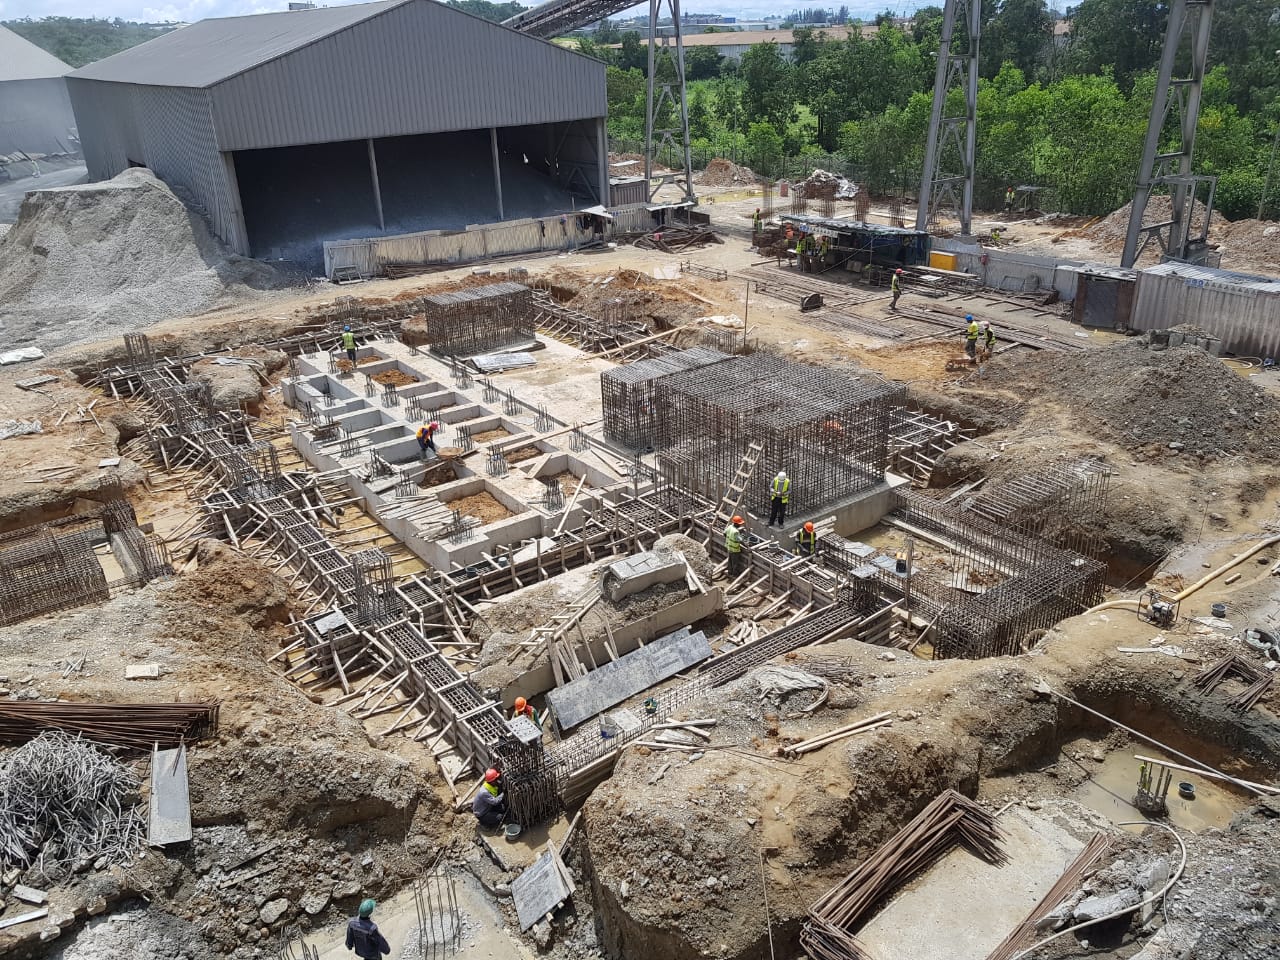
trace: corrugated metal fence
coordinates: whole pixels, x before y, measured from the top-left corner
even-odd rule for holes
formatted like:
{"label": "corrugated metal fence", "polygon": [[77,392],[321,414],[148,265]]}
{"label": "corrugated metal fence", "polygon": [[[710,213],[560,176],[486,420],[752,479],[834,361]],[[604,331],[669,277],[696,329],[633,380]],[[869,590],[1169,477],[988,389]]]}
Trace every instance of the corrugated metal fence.
{"label": "corrugated metal fence", "polygon": [[[590,227],[590,220],[580,215],[567,214],[541,218],[470,227],[463,231],[430,231],[383,237],[323,242],[325,275],[332,277],[336,269],[355,269],[363,278],[380,275],[388,264],[420,265],[462,263],[502,256],[571,249],[600,238]],[[609,239],[619,234],[643,231],[653,225],[652,214],[642,205],[609,210],[613,219],[605,222],[604,238]]]}
{"label": "corrugated metal fence", "polygon": [[1280,281],[1184,264],[1167,263],[1139,272],[1136,297],[1130,322],[1131,328],[1142,331],[1165,330],[1185,324],[1194,327],[1199,332],[1221,340],[1221,351],[1242,356],[1266,358],[1280,356]]}

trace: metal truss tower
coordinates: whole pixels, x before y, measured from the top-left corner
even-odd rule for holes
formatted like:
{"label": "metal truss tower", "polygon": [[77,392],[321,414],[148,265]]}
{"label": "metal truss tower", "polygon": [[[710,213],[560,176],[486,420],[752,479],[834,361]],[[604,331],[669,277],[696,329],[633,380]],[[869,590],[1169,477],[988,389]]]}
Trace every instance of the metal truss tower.
{"label": "metal truss tower", "polygon": [[[1192,175],[1192,159],[1210,36],[1212,0],[1173,0],[1170,12],[1153,103],[1132,205],[1121,265],[1132,267],[1154,236],[1166,257],[1177,260],[1200,259],[1205,251],[1217,177]],[[1144,226],[1145,210],[1154,187],[1170,186],[1172,197],[1170,220]],[[1193,237],[1193,212],[1197,186],[1207,184],[1204,222]],[[1177,144],[1164,151],[1161,144],[1170,142],[1164,133],[1172,115],[1176,115],[1178,124]]]}
{"label": "metal truss tower", "polygon": [[[981,30],[981,0],[946,0],[938,54],[931,116],[915,228],[922,231],[937,223],[939,210],[947,206],[957,211],[962,234],[969,235],[971,231],[976,142],[976,111],[979,45]],[[944,117],[947,93],[956,89],[964,90],[964,115]],[[962,31],[957,34],[957,23]]]}
{"label": "metal truss tower", "polygon": [[[696,202],[693,189],[685,75],[685,63],[679,0],[649,0],[649,40],[646,106],[645,174],[651,201],[664,183],[674,182],[683,187],[685,201]],[[658,61],[658,21],[664,5],[671,14],[673,26],[675,80],[658,81],[656,76]],[[681,155],[684,173],[661,175],[656,185],[653,170],[654,160],[668,144]],[[671,121],[665,125],[660,122],[663,111],[669,108],[672,113]]]}

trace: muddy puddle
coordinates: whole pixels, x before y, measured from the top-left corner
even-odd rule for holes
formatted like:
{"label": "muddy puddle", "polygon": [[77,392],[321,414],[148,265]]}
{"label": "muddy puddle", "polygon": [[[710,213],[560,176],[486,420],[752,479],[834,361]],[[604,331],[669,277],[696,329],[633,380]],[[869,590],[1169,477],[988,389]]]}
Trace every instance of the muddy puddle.
{"label": "muddy puddle", "polygon": [[[1140,762],[1134,758],[1135,754],[1176,762],[1180,761],[1152,747],[1144,746],[1139,749],[1131,747],[1109,752],[1102,763],[1085,763],[1091,775],[1067,796],[1115,822],[1142,820],[1146,817],[1132,804],[1136,791]],[[1234,815],[1250,805],[1250,798],[1234,792],[1221,783],[1208,778],[1175,770],[1166,800],[1169,813],[1168,824],[1195,832],[1227,826]],[[1184,780],[1195,785],[1195,799],[1189,800],[1178,795],[1178,783]],[[1141,825],[1124,828],[1133,832],[1141,832]]]}

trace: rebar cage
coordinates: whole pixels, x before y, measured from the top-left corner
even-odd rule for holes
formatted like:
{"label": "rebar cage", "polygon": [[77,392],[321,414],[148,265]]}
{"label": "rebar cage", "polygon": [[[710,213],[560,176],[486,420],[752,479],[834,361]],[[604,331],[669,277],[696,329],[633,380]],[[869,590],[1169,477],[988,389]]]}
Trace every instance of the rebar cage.
{"label": "rebar cage", "polygon": [[663,377],[684,370],[696,369],[727,359],[729,355],[702,346],[612,368],[600,374],[605,437],[632,449],[648,449],[653,447],[657,434],[657,421],[654,405],[656,383]]}
{"label": "rebar cage", "polygon": [[535,314],[532,289],[520,284],[505,282],[454,292],[425,296],[419,301],[426,325],[426,339],[434,352],[447,356],[472,356],[497,351],[530,341],[534,338]]}
{"label": "rebar cage", "polygon": [[847,374],[793,362],[765,352],[726,359],[697,369],[666,375],[655,382],[653,403],[660,468],[666,481],[717,500],[734,476],[751,441],[761,442],[764,448],[744,504],[757,514],[767,510],[770,497],[769,479],[782,469],[790,477],[790,509],[798,515],[821,509],[883,483],[888,460],[888,442],[892,410],[905,402],[906,388],[864,371]]}

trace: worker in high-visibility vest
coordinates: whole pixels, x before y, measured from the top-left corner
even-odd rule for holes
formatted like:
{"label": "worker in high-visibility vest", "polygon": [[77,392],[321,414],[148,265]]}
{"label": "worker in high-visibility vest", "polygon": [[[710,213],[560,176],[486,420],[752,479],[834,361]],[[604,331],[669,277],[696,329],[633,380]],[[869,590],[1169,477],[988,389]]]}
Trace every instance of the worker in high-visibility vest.
{"label": "worker in high-visibility vest", "polygon": [[813,522],[806,522],[796,536],[797,548],[799,553],[806,556],[813,556],[816,550],[816,531]]}
{"label": "worker in high-visibility vest", "polygon": [[356,339],[349,325],[343,327],[341,338],[342,347],[345,351],[353,369],[356,363]]}
{"label": "worker in high-visibility vest", "polygon": [[975,319],[972,314],[967,314],[965,318],[967,325],[966,330],[965,349],[971,363],[976,363],[978,342],[981,335],[981,326]]}
{"label": "worker in high-visibility vest", "polygon": [[744,565],[742,530],[744,523],[744,518],[735,514],[726,526],[724,531],[726,552],[728,556],[728,573],[731,578],[736,577],[741,571]]}
{"label": "worker in high-visibility vest", "polygon": [[784,471],[780,470],[771,482],[770,488],[771,492],[771,504],[770,515],[767,526],[771,527],[776,524],[780,527],[784,525],[786,509],[789,499],[790,479]]}

